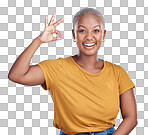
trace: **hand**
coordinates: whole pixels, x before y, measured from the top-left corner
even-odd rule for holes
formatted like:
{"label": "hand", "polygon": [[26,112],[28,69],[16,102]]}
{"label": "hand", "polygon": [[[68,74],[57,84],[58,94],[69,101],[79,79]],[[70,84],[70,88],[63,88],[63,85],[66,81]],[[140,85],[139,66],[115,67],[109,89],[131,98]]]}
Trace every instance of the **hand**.
{"label": "hand", "polygon": [[[52,17],[48,25],[48,16],[46,16],[45,23],[45,28],[43,32],[38,36],[38,38],[40,41],[40,42],[44,43],[53,41],[60,40],[63,38],[61,34],[58,30],[55,29],[57,25],[59,25],[64,19],[64,17],[63,17],[59,20],[53,24],[55,16],[55,12],[54,12]],[[53,33],[55,33],[59,35],[59,37],[53,37]]]}

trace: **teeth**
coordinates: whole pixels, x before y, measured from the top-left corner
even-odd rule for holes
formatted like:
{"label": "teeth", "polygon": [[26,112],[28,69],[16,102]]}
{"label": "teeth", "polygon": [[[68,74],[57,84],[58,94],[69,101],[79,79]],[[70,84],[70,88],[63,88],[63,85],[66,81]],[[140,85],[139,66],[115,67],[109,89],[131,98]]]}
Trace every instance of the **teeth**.
{"label": "teeth", "polygon": [[93,44],[84,44],[83,42],[84,45],[89,46],[95,45],[95,43]]}

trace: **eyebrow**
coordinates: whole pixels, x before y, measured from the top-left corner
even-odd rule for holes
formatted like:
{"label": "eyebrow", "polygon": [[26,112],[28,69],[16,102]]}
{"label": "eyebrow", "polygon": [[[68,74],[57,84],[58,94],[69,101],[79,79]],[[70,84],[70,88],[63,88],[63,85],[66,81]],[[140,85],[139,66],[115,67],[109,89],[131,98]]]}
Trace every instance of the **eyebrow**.
{"label": "eyebrow", "polygon": [[[81,25],[79,25],[78,28],[80,27],[84,27],[85,29],[85,26]],[[95,27],[99,26],[101,29],[101,27],[102,26],[98,25],[93,26]]]}

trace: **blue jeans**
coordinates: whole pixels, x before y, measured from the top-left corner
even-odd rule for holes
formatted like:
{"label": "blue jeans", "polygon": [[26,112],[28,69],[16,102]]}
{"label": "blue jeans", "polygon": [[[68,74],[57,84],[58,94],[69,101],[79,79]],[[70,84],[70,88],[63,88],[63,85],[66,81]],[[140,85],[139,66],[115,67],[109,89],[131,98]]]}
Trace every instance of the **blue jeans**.
{"label": "blue jeans", "polygon": [[[103,131],[97,132],[86,132],[75,134],[76,135],[111,135],[116,131],[113,125],[112,127],[107,129]],[[60,135],[68,135],[66,134],[65,134],[60,128]]]}

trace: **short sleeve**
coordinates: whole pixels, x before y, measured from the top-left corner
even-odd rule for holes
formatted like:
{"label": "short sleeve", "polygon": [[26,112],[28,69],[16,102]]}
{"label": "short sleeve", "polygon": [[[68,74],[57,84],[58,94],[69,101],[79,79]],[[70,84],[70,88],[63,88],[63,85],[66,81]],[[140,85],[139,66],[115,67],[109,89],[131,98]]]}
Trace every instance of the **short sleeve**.
{"label": "short sleeve", "polygon": [[135,87],[135,85],[128,74],[125,69],[118,65],[118,81],[119,95],[120,95],[130,89]]}
{"label": "short sleeve", "polygon": [[41,68],[44,75],[45,81],[45,83],[40,85],[42,86],[44,90],[50,90],[50,88],[53,82],[56,78],[59,72],[62,68],[63,64],[62,62],[63,58],[59,57],[61,58],[55,59],[51,59],[42,61],[36,65],[40,66],[40,68]]}

